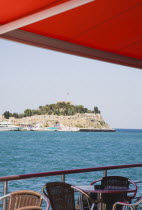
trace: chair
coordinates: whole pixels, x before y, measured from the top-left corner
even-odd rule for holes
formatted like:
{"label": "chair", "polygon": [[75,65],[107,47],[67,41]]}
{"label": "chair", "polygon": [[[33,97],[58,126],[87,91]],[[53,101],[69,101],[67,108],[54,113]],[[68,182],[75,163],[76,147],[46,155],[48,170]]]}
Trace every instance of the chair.
{"label": "chair", "polygon": [[32,206],[36,207],[40,207],[43,199],[42,200],[42,195],[39,193],[34,191],[28,190],[23,190],[19,191],[13,192],[2,197],[0,199],[1,200],[8,198],[9,198],[8,201],[8,206],[7,210],[15,210],[20,208]]}
{"label": "chair", "polygon": [[48,205],[47,210],[51,204],[52,210],[75,210],[74,190],[72,189],[70,184],[65,183],[61,182],[49,182],[51,183],[47,183],[42,189],[44,196],[48,198],[50,202]]}
{"label": "chair", "polygon": [[117,186],[117,188],[119,187],[124,188],[122,187],[127,188],[128,188],[129,184],[129,182],[128,178],[120,176],[105,176],[107,177],[103,177],[101,181],[102,186],[106,189],[108,188],[109,189],[113,187],[116,188]]}
{"label": "chair", "polygon": [[31,206],[26,206],[28,207],[23,207],[16,209],[19,210],[42,210],[42,208],[41,207]]}
{"label": "chair", "polygon": [[124,208],[122,209],[127,209],[136,210],[139,204],[142,203],[142,198],[138,198],[140,199],[138,200],[134,203],[130,204],[131,203],[122,202],[118,202],[114,203],[112,210],[116,210],[117,205],[121,206]]}
{"label": "chair", "polygon": [[136,184],[132,181],[125,177],[119,176],[108,176],[100,179],[96,180],[90,184],[93,185],[96,183],[100,181],[102,189],[111,190],[124,189],[128,189],[129,185],[132,184],[135,188],[134,194],[130,196],[127,195],[127,193],[120,193],[115,194],[111,193],[108,195],[106,194],[102,195],[103,204],[104,202],[106,205],[106,209],[108,210],[112,209],[113,204],[118,201],[124,202],[128,202],[131,203],[131,201],[135,196],[137,192],[137,188]]}
{"label": "chair", "polygon": [[107,176],[100,179],[96,180],[90,184],[93,185],[98,182],[101,181],[101,185],[103,189],[113,190],[113,189],[117,190],[115,189],[128,189],[130,184],[132,184],[133,185],[135,190],[134,191],[133,195],[129,196],[125,193],[121,194],[122,200],[123,201],[127,201],[131,202],[132,199],[136,196],[137,190],[137,185],[131,180],[125,177],[119,176]]}

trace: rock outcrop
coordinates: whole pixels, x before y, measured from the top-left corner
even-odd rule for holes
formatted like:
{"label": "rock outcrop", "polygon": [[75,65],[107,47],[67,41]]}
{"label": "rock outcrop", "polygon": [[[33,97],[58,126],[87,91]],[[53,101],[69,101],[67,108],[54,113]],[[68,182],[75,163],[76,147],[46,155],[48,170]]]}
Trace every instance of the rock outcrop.
{"label": "rock outcrop", "polygon": [[110,130],[111,129],[108,124],[104,121],[101,115],[102,114],[85,113],[83,114],[78,114],[70,116],[66,116],[50,115],[35,115],[30,117],[26,117],[19,119],[11,117],[10,119],[9,119],[11,123],[16,124],[23,124],[34,125],[39,124],[43,127],[48,127],[56,125],[61,125],[71,127],[81,128],[98,129],[106,129]]}

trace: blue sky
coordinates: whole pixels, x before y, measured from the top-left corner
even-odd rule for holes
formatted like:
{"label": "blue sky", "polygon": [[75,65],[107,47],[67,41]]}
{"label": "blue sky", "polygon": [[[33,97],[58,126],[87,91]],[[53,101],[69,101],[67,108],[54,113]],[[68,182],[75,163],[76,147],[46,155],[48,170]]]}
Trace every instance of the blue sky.
{"label": "blue sky", "polygon": [[70,101],[74,104],[81,104],[88,108],[93,109],[94,106],[98,106],[106,122],[113,128],[137,128],[142,129],[142,99],[141,95],[142,85],[142,71],[138,69],[98,61],[80,57],[38,48],[0,39],[0,56],[1,60],[0,75],[0,114],[7,110],[11,112],[17,112],[22,113],[27,108],[35,109],[42,105],[53,103],[60,101]]}

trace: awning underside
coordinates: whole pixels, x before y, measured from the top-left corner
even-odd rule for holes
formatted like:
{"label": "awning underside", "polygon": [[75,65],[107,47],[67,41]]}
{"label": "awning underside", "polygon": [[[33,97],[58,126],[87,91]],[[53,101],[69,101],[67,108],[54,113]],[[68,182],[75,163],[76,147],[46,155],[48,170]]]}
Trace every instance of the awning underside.
{"label": "awning underside", "polygon": [[[77,7],[45,19],[20,28],[1,35],[2,38],[13,40],[37,46],[51,49],[82,56],[124,65],[140,68],[142,69],[142,1],[138,0],[115,0],[96,0]],[[23,1],[15,0],[10,1],[8,0],[3,0],[0,10],[0,22],[1,26],[16,20],[36,13],[47,9],[54,8],[58,5],[61,5],[67,2],[72,2],[67,0],[58,1],[56,0],[38,0],[34,1],[30,0]]]}

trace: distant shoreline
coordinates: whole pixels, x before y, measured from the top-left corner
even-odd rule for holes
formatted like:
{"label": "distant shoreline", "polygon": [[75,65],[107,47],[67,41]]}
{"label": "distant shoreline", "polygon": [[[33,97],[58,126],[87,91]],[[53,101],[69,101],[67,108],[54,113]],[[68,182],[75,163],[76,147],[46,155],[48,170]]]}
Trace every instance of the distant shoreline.
{"label": "distant shoreline", "polygon": [[80,132],[116,132],[116,130],[114,129],[87,129],[83,128],[85,129],[80,129]]}
{"label": "distant shoreline", "polygon": [[114,129],[119,131],[120,129],[122,131],[123,130],[127,131],[125,130],[130,130],[128,131],[133,130],[133,131],[136,130],[136,131],[141,130],[142,132],[142,128],[116,128]]}
{"label": "distant shoreline", "polygon": [[70,116],[66,116],[50,115],[36,115],[28,117],[18,118],[11,117],[8,119],[7,120],[1,117],[1,121],[5,121],[9,123],[11,123],[17,126],[30,127],[34,127],[34,129],[39,128],[47,128],[56,127],[57,129],[57,126],[64,129],[68,128],[76,128],[80,130],[81,129],[87,129],[88,132],[89,130],[90,129],[96,131],[100,130],[101,131],[105,130],[110,131],[108,130],[113,130],[104,120],[101,115],[102,114],[89,113],[85,113],[83,114],[78,114]]}

